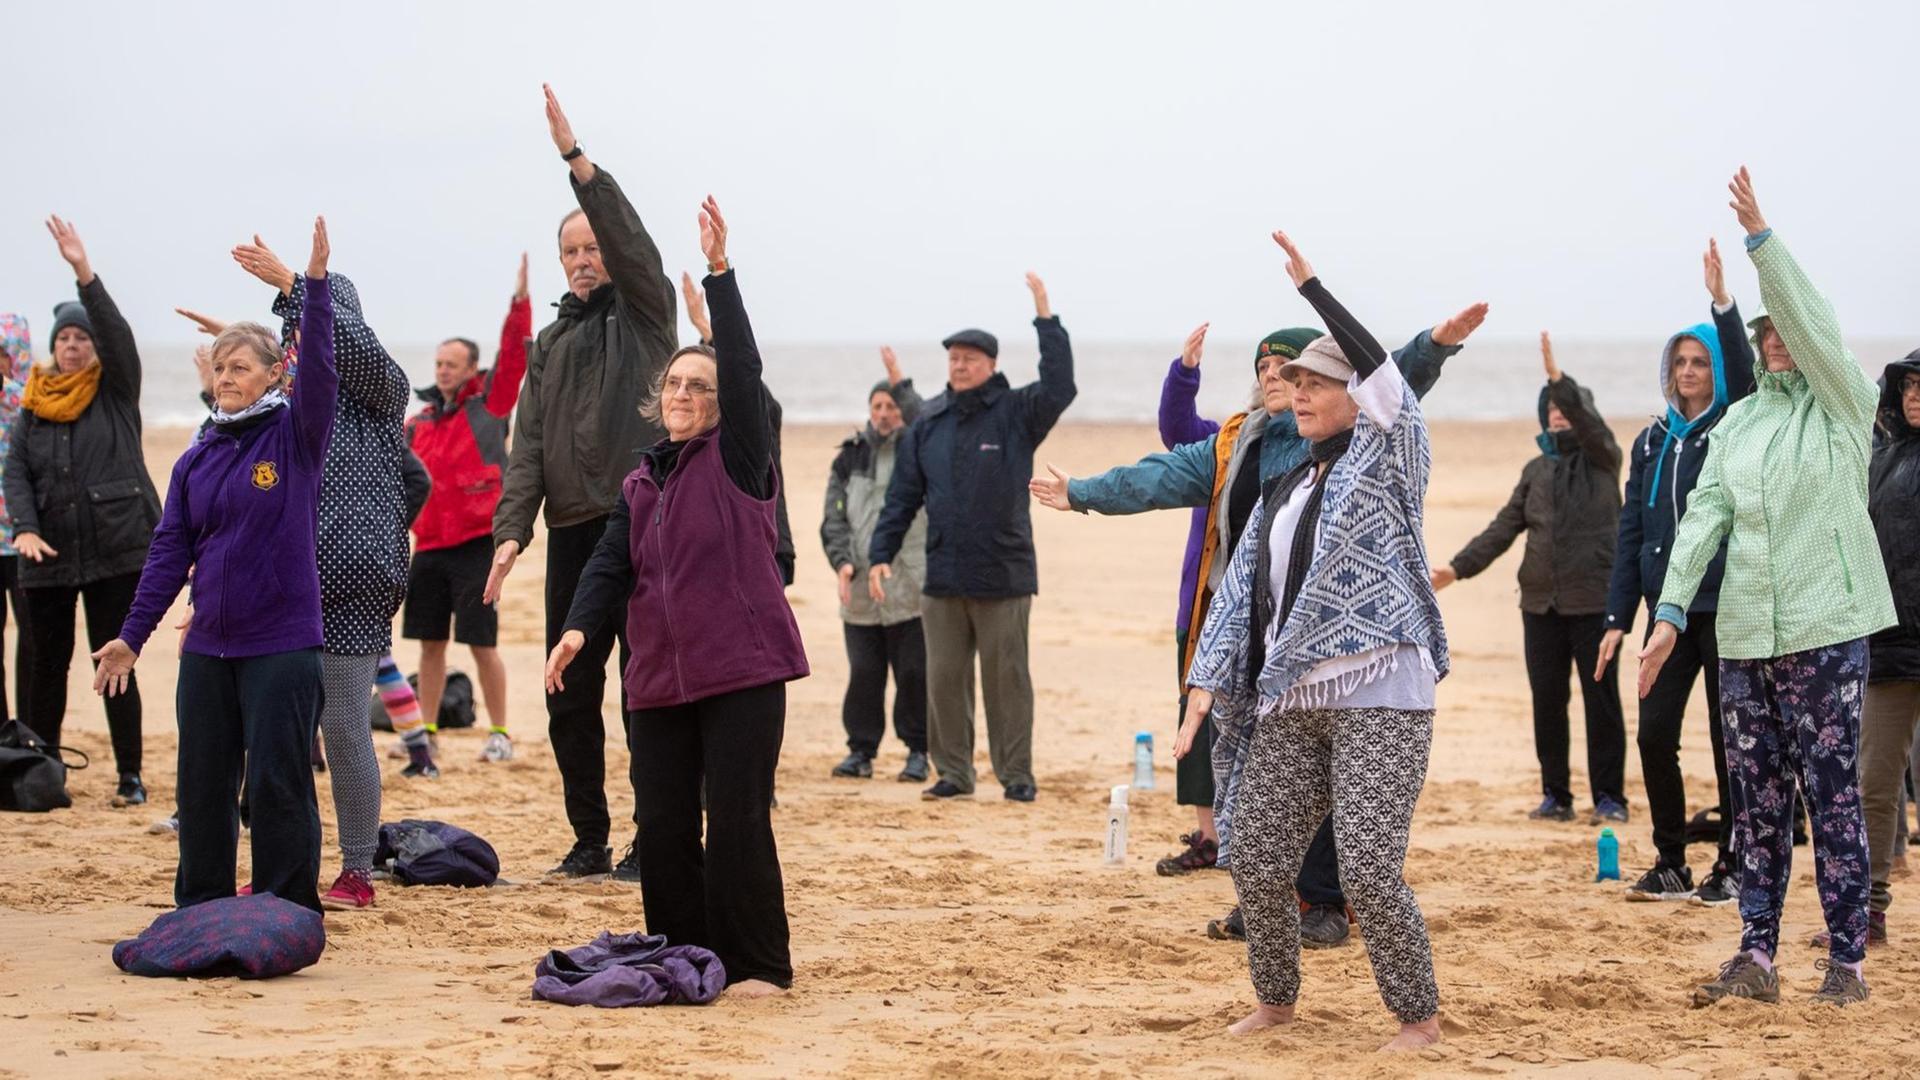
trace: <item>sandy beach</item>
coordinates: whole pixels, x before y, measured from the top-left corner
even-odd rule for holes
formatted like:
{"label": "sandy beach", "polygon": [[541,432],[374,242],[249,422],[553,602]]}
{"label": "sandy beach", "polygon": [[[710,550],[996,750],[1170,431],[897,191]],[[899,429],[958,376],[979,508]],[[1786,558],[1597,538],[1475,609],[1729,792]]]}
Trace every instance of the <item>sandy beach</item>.
{"label": "sandy beach", "polygon": [[[171,906],[175,841],[145,831],[173,803],[175,657],[163,633],[141,662],[151,805],[115,811],[111,751],[83,662],[75,663],[67,729],[96,765],[71,777],[72,810],[0,820],[0,1077],[323,1075],[335,1071],[428,1077],[641,1075],[787,1077],[1319,1076],[1879,1077],[1920,1073],[1908,1006],[1920,998],[1920,881],[1896,881],[1891,944],[1868,957],[1872,1002],[1837,1013],[1803,1004],[1819,980],[1805,939],[1820,928],[1810,849],[1798,849],[1782,940],[1783,1004],[1688,1009],[1688,994],[1738,943],[1736,910],[1622,902],[1620,883],[1593,884],[1596,827],[1527,822],[1539,793],[1513,578],[1519,551],[1442,595],[1455,671],[1442,685],[1430,774],[1417,814],[1408,871],[1433,932],[1446,1043],[1406,1060],[1371,1053],[1393,1032],[1360,945],[1307,954],[1299,1023],[1244,1039],[1223,1032],[1252,1002],[1243,947],[1206,939],[1202,926],[1233,903],[1226,873],[1162,879],[1152,869],[1192,821],[1173,801],[1174,676],[1170,640],[1186,512],[1102,519],[1034,510],[1041,582],[1032,624],[1039,800],[1029,807],[1000,800],[980,737],[981,798],[933,806],[893,778],[905,751],[888,735],[871,782],[828,779],[845,746],[838,709],[846,671],[831,576],[816,540],[826,465],[846,426],[791,426],[784,450],[800,562],[792,597],[814,673],[792,687],[775,822],[786,878],[797,985],[784,999],[605,1013],[531,1001],[532,966],[545,950],[644,927],[636,886],[542,882],[570,843],[540,697],[542,548],[522,560],[502,603],[502,646],[510,664],[515,761],[478,764],[479,734],[443,734],[439,782],[403,781],[387,761],[384,820],[430,815],[473,829],[497,846],[508,885],[482,892],[381,886],[371,911],[329,915],[327,954],[307,972],[265,983],[139,979],[116,971],[108,952]],[[1427,541],[1442,562],[1498,509],[1534,448],[1528,422],[1438,423]],[[1067,425],[1054,432],[1038,458],[1080,476],[1158,449],[1151,425]],[[1128,865],[1101,865],[1108,786],[1128,781],[1134,731],[1155,734],[1158,788],[1134,796]],[[1620,833],[1628,881],[1653,862],[1638,757],[1630,745],[1627,772],[1633,819]],[[1696,706],[1684,736],[1690,812],[1714,797],[1704,712]],[[150,471],[163,484],[186,432],[148,432]],[[324,884],[338,868],[328,784],[320,777]],[[1589,801],[1576,696],[1572,759],[1581,808]],[[631,797],[612,779],[616,845],[625,845]],[[610,739],[608,776],[623,779],[625,749]],[[1625,417],[1615,426],[1623,445],[1640,425]],[[1696,874],[1712,852],[1692,848]]]}

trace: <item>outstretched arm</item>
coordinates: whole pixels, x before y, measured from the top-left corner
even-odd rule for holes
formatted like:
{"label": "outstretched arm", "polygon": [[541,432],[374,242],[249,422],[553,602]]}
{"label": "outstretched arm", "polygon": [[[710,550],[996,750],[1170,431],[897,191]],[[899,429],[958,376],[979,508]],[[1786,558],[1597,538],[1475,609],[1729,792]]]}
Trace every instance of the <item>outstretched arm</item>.
{"label": "outstretched arm", "polygon": [[622,299],[643,322],[671,339],[678,339],[673,285],[666,276],[658,247],[618,183],[587,157],[550,86],[543,84],[547,121],[556,150],[569,159],[570,179],[576,198],[591,225],[604,265]]}

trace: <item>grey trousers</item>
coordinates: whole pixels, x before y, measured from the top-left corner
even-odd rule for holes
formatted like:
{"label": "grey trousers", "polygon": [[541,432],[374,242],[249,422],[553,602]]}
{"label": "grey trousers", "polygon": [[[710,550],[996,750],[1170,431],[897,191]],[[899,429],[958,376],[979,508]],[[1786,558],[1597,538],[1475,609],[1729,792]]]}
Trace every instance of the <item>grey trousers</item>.
{"label": "grey trousers", "polygon": [[367,716],[370,693],[380,656],[352,656],[321,653],[324,695],[321,725],[337,819],[337,839],[342,855],[343,869],[371,870],[377,846],[381,812],[382,778]]}
{"label": "grey trousers", "polygon": [[1903,813],[1903,785],[1920,720],[1920,681],[1888,681],[1867,684],[1861,718],[1859,774],[1861,796],[1866,823],[1871,884],[1868,908],[1876,912],[1887,912],[1891,902],[1889,879],[1899,821]]}
{"label": "grey trousers", "polygon": [[941,778],[969,793],[975,789],[973,700],[975,659],[977,654],[992,768],[1002,787],[1034,783],[1031,760],[1033,691],[1028,662],[1028,627],[1032,596],[996,599],[978,599],[925,596],[921,604],[927,661],[929,755]]}

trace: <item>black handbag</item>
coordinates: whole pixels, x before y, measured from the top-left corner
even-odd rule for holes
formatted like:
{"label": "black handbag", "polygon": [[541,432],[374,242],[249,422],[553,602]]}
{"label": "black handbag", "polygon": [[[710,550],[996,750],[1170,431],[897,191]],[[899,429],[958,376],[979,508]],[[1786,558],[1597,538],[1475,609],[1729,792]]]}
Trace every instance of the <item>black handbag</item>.
{"label": "black handbag", "polygon": [[[14,719],[0,725],[0,811],[41,812],[72,806],[72,801],[66,790],[66,776],[69,769],[84,769],[90,763],[86,754],[76,748],[50,746],[21,721]],[[78,755],[81,763],[70,766],[63,757],[68,754]]]}

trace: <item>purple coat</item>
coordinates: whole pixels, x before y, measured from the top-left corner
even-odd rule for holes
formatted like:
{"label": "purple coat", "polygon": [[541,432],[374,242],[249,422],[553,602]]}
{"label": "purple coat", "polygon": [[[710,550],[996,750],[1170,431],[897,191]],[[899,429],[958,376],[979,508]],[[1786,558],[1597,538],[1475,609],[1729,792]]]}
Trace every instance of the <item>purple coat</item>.
{"label": "purple coat", "polygon": [[[1170,450],[1177,446],[1204,440],[1216,434],[1221,425],[1199,416],[1195,405],[1201,382],[1199,367],[1187,369],[1176,356],[1163,383],[1158,414],[1159,433],[1164,446]],[[1176,620],[1176,634],[1184,633],[1189,626],[1197,584],[1198,568],[1206,534],[1210,505],[1193,508],[1189,536],[1183,559]]]}
{"label": "purple coat", "polygon": [[239,434],[215,424],[176,462],[160,522],[151,542],[134,600],[118,636],[138,654],[192,572],[193,619],[183,650],[216,657],[250,657],[322,646],[323,642],[317,548],[319,491],[337,406],[338,377],[333,354],[333,306],[329,288],[306,288],[301,319],[299,388],[288,407],[275,410],[257,422],[241,421]]}

